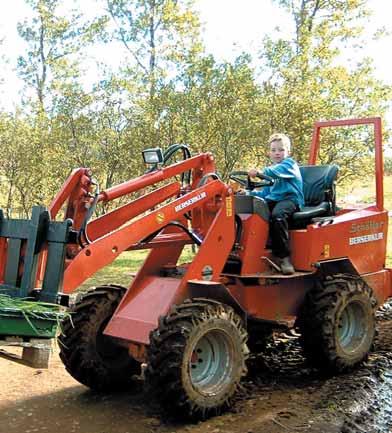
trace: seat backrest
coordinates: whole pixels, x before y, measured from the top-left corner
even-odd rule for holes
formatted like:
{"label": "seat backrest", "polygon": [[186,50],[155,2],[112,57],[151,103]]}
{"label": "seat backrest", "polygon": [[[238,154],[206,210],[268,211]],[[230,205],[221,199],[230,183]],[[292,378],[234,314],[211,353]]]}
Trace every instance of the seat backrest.
{"label": "seat backrest", "polygon": [[300,166],[301,176],[302,174],[303,183],[305,206],[316,206],[322,202],[327,201],[331,203],[333,210],[335,207],[336,198],[335,189],[335,183],[339,167],[336,165],[320,165],[316,166],[310,165],[308,166]]}

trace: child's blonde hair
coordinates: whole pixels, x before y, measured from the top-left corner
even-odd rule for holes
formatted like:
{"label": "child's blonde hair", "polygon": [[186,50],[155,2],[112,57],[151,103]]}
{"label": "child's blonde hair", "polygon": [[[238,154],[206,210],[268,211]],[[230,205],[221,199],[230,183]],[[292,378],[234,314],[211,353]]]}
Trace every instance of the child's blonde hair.
{"label": "child's blonde hair", "polygon": [[270,144],[275,141],[280,141],[285,149],[290,153],[291,149],[291,143],[290,139],[287,135],[280,133],[275,133],[271,135],[268,142],[268,145],[272,145]]}

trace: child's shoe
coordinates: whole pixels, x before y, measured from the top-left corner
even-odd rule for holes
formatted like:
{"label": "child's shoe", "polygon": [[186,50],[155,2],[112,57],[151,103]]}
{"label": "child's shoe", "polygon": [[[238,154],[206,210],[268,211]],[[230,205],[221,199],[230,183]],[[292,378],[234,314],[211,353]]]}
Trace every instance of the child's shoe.
{"label": "child's shoe", "polygon": [[280,267],[283,274],[285,275],[289,275],[294,274],[295,270],[292,264],[291,265],[290,257],[288,256],[281,259]]}

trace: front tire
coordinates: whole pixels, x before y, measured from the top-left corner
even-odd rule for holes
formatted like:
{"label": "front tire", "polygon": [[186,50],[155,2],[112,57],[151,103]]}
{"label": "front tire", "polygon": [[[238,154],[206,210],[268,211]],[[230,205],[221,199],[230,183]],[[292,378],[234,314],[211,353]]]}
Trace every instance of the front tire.
{"label": "front tire", "polygon": [[356,366],[366,358],[372,346],[375,334],[375,308],[377,303],[370,288],[360,277],[343,274],[339,274],[329,277],[318,283],[316,288],[308,294],[300,321],[301,341],[307,359],[312,365],[330,373],[337,373],[346,371]]}
{"label": "front tire", "polygon": [[239,388],[241,379],[247,371],[245,362],[249,354],[246,343],[247,335],[240,318],[231,307],[212,301],[201,299],[194,299],[177,306],[173,306],[168,315],[161,319],[157,330],[153,331],[150,336],[150,345],[148,349],[148,365],[146,376],[151,388],[156,391],[157,397],[167,411],[195,419],[204,419],[211,415],[214,415],[231,406],[233,398]]}
{"label": "front tire", "polygon": [[133,375],[142,373],[140,364],[130,356],[127,349],[116,344],[111,337],[103,335],[103,331],[111,318],[126,290],[122,286],[107,285],[91,289],[73,306],[70,312],[70,317],[66,318],[61,325],[61,333],[59,337],[60,357],[70,375],[85,386],[98,391],[110,391],[128,389],[134,384]]}

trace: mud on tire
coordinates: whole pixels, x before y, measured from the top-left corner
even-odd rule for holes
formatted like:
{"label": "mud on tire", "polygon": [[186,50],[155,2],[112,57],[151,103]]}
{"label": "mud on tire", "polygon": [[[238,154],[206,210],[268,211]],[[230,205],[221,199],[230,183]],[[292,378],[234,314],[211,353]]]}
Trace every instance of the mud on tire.
{"label": "mud on tire", "polygon": [[158,328],[151,333],[146,377],[149,387],[167,411],[178,416],[195,419],[204,419],[211,415],[217,414],[231,406],[233,398],[240,386],[240,381],[247,371],[245,362],[248,356],[248,351],[246,343],[247,335],[240,318],[231,307],[210,300],[194,299],[172,307],[168,315],[160,319]]}
{"label": "mud on tire", "polygon": [[329,373],[343,372],[354,367],[366,358],[372,345],[375,334],[375,309],[377,303],[370,288],[360,277],[342,274],[327,277],[324,281],[319,281],[314,289],[308,293],[299,323],[301,334],[301,342],[307,359],[309,363]]}
{"label": "mud on tire", "polygon": [[81,298],[71,309],[71,318],[67,318],[61,325],[61,334],[59,338],[60,357],[67,371],[79,382],[92,389],[100,391],[110,391],[129,388],[133,384],[132,375],[141,373],[140,364],[130,356],[127,349],[115,344],[111,338],[104,335],[102,333],[127,289],[120,286],[107,285],[91,289],[85,294]]}

